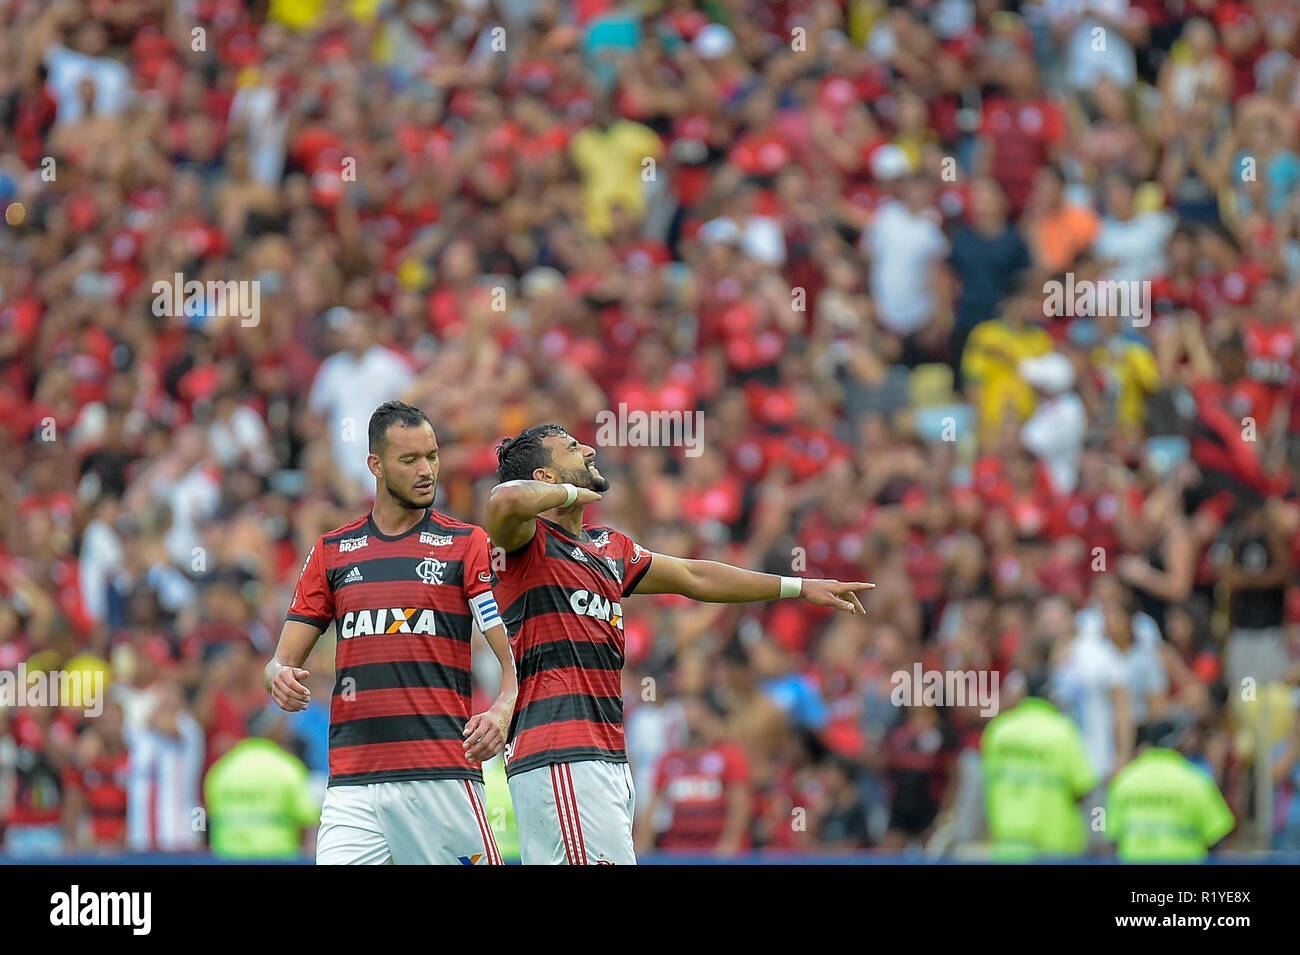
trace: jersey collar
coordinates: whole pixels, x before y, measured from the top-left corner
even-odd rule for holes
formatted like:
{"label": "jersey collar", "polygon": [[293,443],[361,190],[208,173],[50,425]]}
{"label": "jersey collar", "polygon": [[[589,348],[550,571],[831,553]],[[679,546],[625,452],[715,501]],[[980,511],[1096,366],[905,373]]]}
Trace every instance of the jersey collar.
{"label": "jersey collar", "polygon": [[420,530],[429,519],[431,512],[431,508],[426,508],[423,517],[404,533],[394,536],[385,535],[378,528],[373,518],[373,511],[366,517],[369,531],[382,541],[389,542],[399,541]]}
{"label": "jersey collar", "polygon": [[562,536],[570,540],[581,543],[590,543],[590,538],[585,528],[581,531],[581,536],[575,536],[565,528],[555,523],[539,516],[538,520],[545,524]]}

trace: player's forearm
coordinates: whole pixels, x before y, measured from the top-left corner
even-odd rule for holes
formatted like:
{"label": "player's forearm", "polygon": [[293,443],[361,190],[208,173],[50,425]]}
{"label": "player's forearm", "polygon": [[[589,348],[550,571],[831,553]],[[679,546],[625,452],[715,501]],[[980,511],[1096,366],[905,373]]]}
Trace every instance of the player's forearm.
{"label": "player's forearm", "polygon": [[291,620],[285,623],[273,656],[264,667],[264,683],[268,690],[277,673],[285,667],[301,668],[312,650],[322,631],[303,623]]}
{"label": "player's forearm", "polygon": [[699,601],[719,603],[738,603],[774,600],[781,597],[781,576],[753,571],[714,561],[694,560],[687,562],[689,572],[679,593]]}
{"label": "player's forearm", "polygon": [[489,494],[488,503],[489,520],[497,518],[533,519],[545,511],[564,506],[569,499],[569,491],[566,485],[530,480],[518,480],[496,485]]}
{"label": "player's forearm", "polygon": [[517,699],[518,685],[515,664],[504,626],[490,627],[484,636],[501,667],[501,678],[497,697],[493,705],[506,714],[512,714]]}

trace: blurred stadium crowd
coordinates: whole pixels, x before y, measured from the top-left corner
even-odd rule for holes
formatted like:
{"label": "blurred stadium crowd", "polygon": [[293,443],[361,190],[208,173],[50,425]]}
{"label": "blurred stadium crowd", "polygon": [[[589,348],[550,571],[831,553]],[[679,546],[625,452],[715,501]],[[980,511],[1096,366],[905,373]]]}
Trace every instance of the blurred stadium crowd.
{"label": "blurred stadium crowd", "polygon": [[[106,672],[114,701],[98,720],[54,708],[0,708],[0,817],[7,852],[202,846],[192,819],[207,768],[250,731],[272,736],[325,774],[330,638],[312,656],[313,709],[290,719],[267,717],[262,675],[302,559],[315,537],[368,507],[365,422],[381,400],[403,396],[431,416],[443,451],[439,508],[480,521],[500,437],[552,420],[591,443],[601,409],[704,411],[699,449],[601,446],[598,460],[615,487],[591,514],[653,549],[801,575],[875,580],[866,622],[791,601],[735,607],[643,596],[627,606],[626,717],[645,848],[956,848],[979,839],[979,707],[895,706],[890,674],[913,668],[998,672],[1004,711],[1024,692],[1047,696],[1078,725],[1094,770],[1104,781],[1149,743],[1177,748],[1213,776],[1239,821],[1228,846],[1299,848],[1300,506],[1293,495],[1300,440],[1299,9],[1287,0],[922,0],[613,1],[607,0],[0,0],[0,380],[0,666]],[[185,279],[259,281],[256,321],[219,314],[158,315],[154,282]],[[1149,280],[1149,322],[1045,308],[1044,282]],[[686,745],[708,749],[703,782],[673,776]],[[662,831],[677,797],[704,807]]]}

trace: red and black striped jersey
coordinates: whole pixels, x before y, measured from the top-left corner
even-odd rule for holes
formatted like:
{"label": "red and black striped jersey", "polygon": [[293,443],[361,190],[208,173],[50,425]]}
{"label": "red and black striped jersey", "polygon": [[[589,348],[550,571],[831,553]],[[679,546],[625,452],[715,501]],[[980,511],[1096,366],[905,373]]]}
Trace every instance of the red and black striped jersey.
{"label": "red and black striped jersey", "polygon": [[407,532],[393,538],[380,533],[370,514],[320,536],[306,560],[286,618],[326,629],[332,621],[337,632],[336,679],[331,702],[329,741],[330,786],[448,778],[481,779],[481,770],[465,758],[461,734],[471,714],[471,635],[476,601],[488,627],[499,623],[491,596],[492,578],[485,530],[428,509],[424,519]]}
{"label": "red and black striped jersey", "polygon": [[663,755],[656,773],[655,791],[671,811],[671,823],[658,839],[657,846],[664,849],[715,849],[725,832],[728,812],[728,789],[732,786],[748,786],[750,779],[748,760],[742,748],[734,743],[721,742],[711,746],[674,748]]}
{"label": "red and black striped jersey", "polygon": [[519,691],[506,751],[507,776],[550,764],[592,759],[626,763],[621,679],[625,647],[621,600],[633,591],[651,565],[651,554],[622,533],[606,527],[586,526],[580,538],[551,522],[538,518],[533,538],[516,552],[507,554],[495,589],[516,663]]}

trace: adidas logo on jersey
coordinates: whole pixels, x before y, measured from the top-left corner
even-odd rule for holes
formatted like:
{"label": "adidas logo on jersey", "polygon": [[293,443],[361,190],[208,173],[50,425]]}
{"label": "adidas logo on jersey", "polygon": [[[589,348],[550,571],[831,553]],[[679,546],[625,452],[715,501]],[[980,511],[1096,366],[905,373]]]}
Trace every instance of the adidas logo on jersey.
{"label": "adidas logo on jersey", "polygon": [[587,560],[587,554],[579,547],[575,547],[572,552],[573,557],[578,560],[585,563]]}
{"label": "adidas logo on jersey", "polygon": [[343,579],[343,584],[362,582],[364,579],[359,567],[354,565],[349,572]]}

